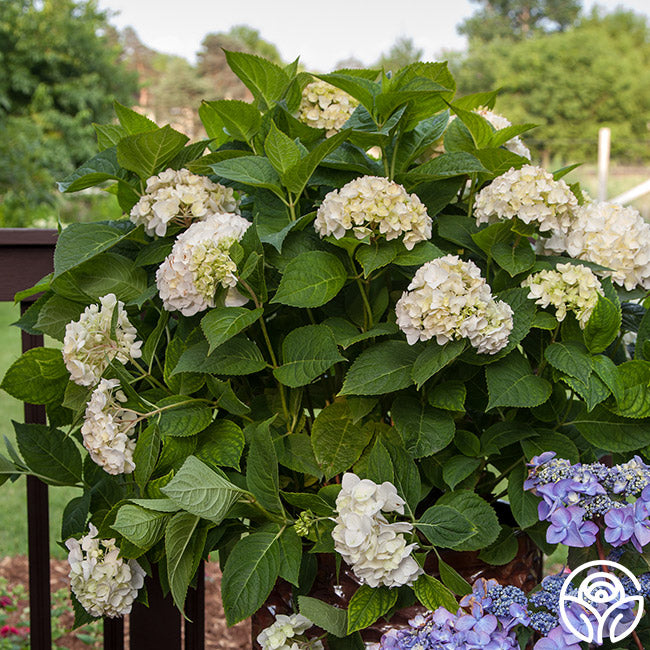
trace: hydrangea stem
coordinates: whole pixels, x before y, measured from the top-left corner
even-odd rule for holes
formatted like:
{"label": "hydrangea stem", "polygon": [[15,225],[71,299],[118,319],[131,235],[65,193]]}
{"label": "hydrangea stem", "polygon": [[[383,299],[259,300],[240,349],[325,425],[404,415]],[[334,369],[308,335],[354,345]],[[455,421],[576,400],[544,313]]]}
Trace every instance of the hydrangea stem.
{"label": "hydrangea stem", "polygon": [[142,366],[135,360],[131,358],[131,361],[136,368],[141,372],[143,377],[153,385],[158,388],[160,388],[168,392],[168,388],[159,381],[146,369]]}
{"label": "hydrangea stem", "polygon": [[390,167],[389,176],[389,180],[393,180],[395,174],[395,170],[397,158],[397,153],[399,145],[399,138],[397,138],[394,145],[393,150]]}
{"label": "hydrangea stem", "polygon": [[296,213],[295,208],[297,200],[297,197],[292,195],[293,194],[289,193],[289,197],[290,199],[288,203],[288,206],[291,220],[294,221],[296,220]]}
{"label": "hydrangea stem", "polygon": [[476,182],[477,178],[477,174],[473,173],[469,175],[470,185],[470,191],[468,199],[467,216],[471,218],[474,199]]}
{"label": "hydrangea stem", "polygon": [[363,283],[360,276],[357,272],[352,252],[348,250],[348,254],[354,277],[360,292],[364,306],[364,331],[367,331],[373,327],[373,318],[372,309]]}
{"label": "hydrangea stem", "polygon": [[[264,316],[262,313],[258,320],[269,354],[273,368],[277,368],[278,364],[264,320]],[[283,411],[287,423],[289,424],[290,416],[283,385],[278,381],[277,383]],[[240,278],[239,281],[242,285],[249,293],[254,303],[256,308],[262,308],[262,304],[251,286],[244,280]]]}
{"label": "hydrangea stem", "polygon": [[391,179],[391,174],[389,166],[389,163],[386,155],[386,151],[385,147],[381,146],[382,155],[382,159],[384,170],[385,175],[390,181]]}

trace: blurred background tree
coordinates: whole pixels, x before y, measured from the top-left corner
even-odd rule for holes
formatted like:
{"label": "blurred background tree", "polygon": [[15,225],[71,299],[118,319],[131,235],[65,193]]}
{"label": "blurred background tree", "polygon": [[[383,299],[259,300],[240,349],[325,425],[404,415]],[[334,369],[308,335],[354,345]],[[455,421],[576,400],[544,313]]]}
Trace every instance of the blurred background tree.
{"label": "blurred background tree", "polygon": [[502,88],[497,109],[514,122],[531,122],[541,125],[525,140],[547,162],[551,154],[561,161],[595,159],[598,129],[606,126],[612,129],[612,157],[628,161],[649,160],[648,119],[650,115],[650,29],[645,18],[629,11],[620,10],[604,15],[595,10],[589,15],[581,18],[574,27],[565,31],[539,32],[533,37],[516,40],[509,38],[495,38],[489,41],[471,39],[468,52],[451,61],[456,74],[459,91],[463,94]]}
{"label": "blurred background tree", "polygon": [[4,134],[0,146],[0,226],[19,225],[54,202],[53,179],[64,176],[95,152],[93,122],[110,121],[113,99],[132,104],[137,88],[137,78],[124,65],[117,33],[109,24],[105,13],[99,12],[93,2],[66,0],[1,0],[0,10],[0,132]]}
{"label": "blurred background tree", "polygon": [[563,31],[575,24],[581,10],[581,0],[471,0],[481,6],[474,15],[464,20],[458,27],[459,33],[467,36],[471,46],[501,38],[517,40],[552,31]]}
{"label": "blurred background tree", "polygon": [[412,38],[401,37],[396,40],[387,53],[383,54],[378,61],[376,65],[382,67],[386,70],[394,71],[409,64],[413,63],[422,59],[424,52],[422,48],[417,47]]}

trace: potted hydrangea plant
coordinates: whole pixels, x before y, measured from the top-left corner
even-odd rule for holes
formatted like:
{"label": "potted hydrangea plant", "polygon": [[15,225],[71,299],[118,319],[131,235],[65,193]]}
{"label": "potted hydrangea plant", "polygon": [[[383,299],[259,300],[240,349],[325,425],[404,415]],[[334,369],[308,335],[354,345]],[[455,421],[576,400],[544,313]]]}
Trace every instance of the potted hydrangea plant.
{"label": "potted hydrangea plant", "polygon": [[47,407],[48,425],[15,424],[17,447],[0,467],[5,478],[31,472],[53,485],[77,485],[84,492],[67,507],[61,536],[70,551],[72,594],[91,616],[127,614],[153,566],[180,609],[200,559],[218,550],[225,615],[230,625],[254,615],[256,643],[263,648],[358,648],[377,642],[384,648],[515,648],[530,638],[538,650],[579,647],[552,609],[559,578],[539,584],[541,552],[550,553],[559,542],[595,553],[624,548],[637,575],[646,570],[642,549],[648,541],[648,469],[641,457],[650,444],[650,323],[643,301],[650,286],[650,228],[633,209],[592,201],[562,178],[572,167],[550,172],[532,164],[520,136],[533,125],[513,125],[493,111],[497,92],[458,97],[446,63],[414,63],[391,75],[375,70],[341,70],[321,76],[298,71],[297,62],[283,68],[250,54],[229,52],[228,63],[255,96],[252,104],[230,99],[203,103],[199,109],[208,139],[188,144],[186,136],[116,103],[117,124],[96,125],[99,153],[59,185],[67,193],[101,184],[115,196],[126,217],[119,221],[70,225],[59,234],[53,273],[34,288],[43,293],[17,324],[61,340],[62,348],[32,349],[13,363],[1,385],[10,395]]}

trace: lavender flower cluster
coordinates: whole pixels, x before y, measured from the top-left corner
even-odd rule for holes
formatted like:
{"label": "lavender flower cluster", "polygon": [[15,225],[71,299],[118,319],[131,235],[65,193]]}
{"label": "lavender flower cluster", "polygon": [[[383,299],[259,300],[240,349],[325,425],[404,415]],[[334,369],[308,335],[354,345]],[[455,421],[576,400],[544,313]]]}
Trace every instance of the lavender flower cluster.
{"label": "lavender flower cluster", "polygon": [[[472,593],[462,599],[455,614],[441,608],[423,615],[419,615],[410,621],[408,628],[389,630],[381,639],[380,650],[459,650],[467,648],[486,650],[501,650],[518,649],[522,626],[542,636],[535,644],[534,650],[581,650],[580,641],[559,618],[560,593],[567,574],[560,574],[545,577],[539,589],[528,596],[520,589],[514,586],[504,586],[493,580],[480,579],[474,583]],[[586,632],[593,616],[585,608],[577,606],[567,612],[575,630]],[[650,573],[639,577],[641,588],[640,594],[631,582],[624,584],[627,595],[640,595],[650,599]],[[621,605],[621,622],[625,624],[634,618],[633,607],[630,603]],[[568,589],[568,594],[577,595],[577,589]]]}
{"label": "lavender flower cluster", "polygon": [[[565,602],[564,613],[566,620],[559,616],[560,606],[560,594],[565,581],[568,577],[565,573],[544,577],[539,590],[529,595],[528,604],[529,627],[543,637],[534,645],[534,650],[580,650],[580,639],[574,635],[572,629],[588,636],[590,630],[597,629],[598,623],[592,611],[577,602]],[[610,636],[609,626],[613,623],[625,627],[635,619],[635,601],[622,601],[606,622],[603,634],[605,638]],[[627,596],[641,595],[645,598],[650,598],[650,574],[645,574],[639,578],[641,590],[637,590],[630,579],[622,578],[622,583]],[[595,601],[581,594],[582,598],[590,603],[591,607],[602,615],[612,603],[603,603]],[[569,587],[566,593],[571,596],[580,596],[578,588]]]}
{"label": "lavender flower cluster", "polygon": [[626,463],[610,467],[598,462],[590,464],[572,464],[566,459],[556,458],[555,452],[546,452],[532,459],[528,478],[523,488],[532,491],[542,499],[538,507],[539,520],[550,522],[546,535],[548,543],[560,543],[574,547],[588,547],[596,543],[597,536],[603,528],[605,540],[613,547],[620,547],[629,542],[641,553],[650,540],[650,467],[637,456]]}
{"label": "lavender flower cluster", "polygon": [[402,629],[393,629],[382,636],[379,650],[442,650],[468,648],[478,648],[486,650],[506,650],[519,648],[515,632],[518,625],[527,625],[529,621],[526,604],[527,600],[525,594],[515,587],[503,587],[495,580],[480,579],[474,584],[472,593],[464,597],[456,614],[450,612],[443,608],[416,617],[410,621],[410,627]]}

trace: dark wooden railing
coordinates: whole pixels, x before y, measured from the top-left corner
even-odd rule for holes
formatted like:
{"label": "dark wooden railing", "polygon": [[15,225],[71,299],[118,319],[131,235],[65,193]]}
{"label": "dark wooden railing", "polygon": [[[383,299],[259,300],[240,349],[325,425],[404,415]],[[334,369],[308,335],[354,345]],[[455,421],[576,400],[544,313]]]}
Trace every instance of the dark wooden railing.
{"label": "dark wooden railing", "polygon": [[[136,603],[129,617],[129,650],[182,650],[203,650],[205,645],[204,566],[200,564],[196,589],[189,589],[185,608],[187,619],[183,621],[170,596],[163,596],[157,576],[146,579],[149,607]],[[31,649],[36,650],[50,650],[52,646],[49,553],[49,517],[47,485],[35,477],[27,477],[27,504]],[[57,235],[55,230],[0,229],[0,301],[13,301],[16,293],[32,286],[53,270],[53,256]],[[125,650],[124,619],[104,619],[104,650]],[[24,404],[25,423],[46,423],[45,407],[39,405]],[[43,337],[22,332],[22,351],[43,345]],[[21,314],[37,299],[37,295],[21,300]]]}

